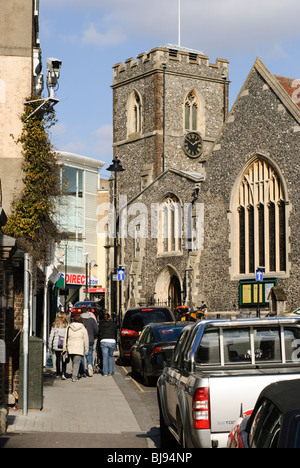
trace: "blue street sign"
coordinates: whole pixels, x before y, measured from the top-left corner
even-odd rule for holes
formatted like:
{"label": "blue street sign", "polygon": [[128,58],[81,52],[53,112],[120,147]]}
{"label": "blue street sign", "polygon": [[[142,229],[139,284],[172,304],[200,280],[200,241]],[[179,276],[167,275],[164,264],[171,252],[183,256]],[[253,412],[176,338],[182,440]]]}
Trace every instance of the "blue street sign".
{"label": "blue street sign", "polygon": [[258,282],[262,282],[263,280],[263,271],[261,270],[256,270],[256,281]]}
{"label": "blue street sign", "polygon": [[124,281],[125,279],[125,270],[123,269],[118,269],[117,272],[118,281]]}

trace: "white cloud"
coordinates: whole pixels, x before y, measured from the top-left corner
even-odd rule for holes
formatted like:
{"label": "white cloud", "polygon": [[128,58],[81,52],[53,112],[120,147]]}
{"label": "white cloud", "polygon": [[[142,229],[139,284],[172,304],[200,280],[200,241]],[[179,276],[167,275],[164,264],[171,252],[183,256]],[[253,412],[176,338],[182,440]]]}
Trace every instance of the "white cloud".
{"label": "white cloud", "polygon": [[57,122],[52,128],[51,126],[51,133],[54,137],[58,137],[66,134],[67,132],[66,126],[65,123],[61,122]]}
{"label": "white cloud", "polygon": [[92,135],[96,137],[95,147],[96,153],[103,157],[104,157],[108,155],[112,155],[113,131],[113,126],[111,125],[103,125],[103,126],[94,131]]}
{"label": "white cloud", "polygon": [[[257,45],[271,46],[275,42],[280,46],[282,41],[299,35],[300,0],[253,0],[249,2],[241,0],[181,0],[181,29],[182,45],[202,50],[225,50],[231,48],[232,52],[253,49],[257,49]],[[100,46],[119,45],[128,39],[141,41],[146,39],[157,40],[153,47],[169,42],[177,42],[177,30],[178,0],[109,0],[43,0],[44,4],[52,8],[69,9],[70,17],[79,12],[82,17],[82,25],[76,31],[78,41],[81,40],[84,44]]]}
{"label": "white cloud", "polygon": [[94,24],[90,24],[83,32],[82,38],[81,40],[83,44],[100,46],[115,45],[122,43],[125,39],[125,34],[115,29],[108,30],[107,32],[104,32],[97,30],[97,26]]}

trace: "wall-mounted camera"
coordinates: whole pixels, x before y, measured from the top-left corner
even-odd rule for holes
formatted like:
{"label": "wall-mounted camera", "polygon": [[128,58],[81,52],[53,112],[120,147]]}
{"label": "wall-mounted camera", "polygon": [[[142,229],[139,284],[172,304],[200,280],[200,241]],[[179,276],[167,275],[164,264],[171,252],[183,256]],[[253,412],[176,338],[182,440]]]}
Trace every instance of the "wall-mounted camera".
{"label": "wall-mounted camera", "polygon": [[54,98],[54,89],[57,85],[60,74],[60,70],[62,65],[62,61],[58,59],[54,58],[47,58],[47,84],[49,91],[50,97]]}

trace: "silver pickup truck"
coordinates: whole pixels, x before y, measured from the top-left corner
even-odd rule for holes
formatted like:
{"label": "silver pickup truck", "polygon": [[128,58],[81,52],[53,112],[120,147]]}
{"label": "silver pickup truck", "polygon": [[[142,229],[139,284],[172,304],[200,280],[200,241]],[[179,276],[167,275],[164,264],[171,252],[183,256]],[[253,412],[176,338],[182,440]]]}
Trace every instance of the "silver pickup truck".
{"label": "silver pickup truck", "polygon": [[241,412],[253,408],[257,398],[263,388],[274,381],[300,378],[300,319],[289,317],[271,317],[262,319],[216,320],[206,320],[187,325],[182,331],[174,350],[171,362],[165,367],[157,383],[157,394],[160,413],[161,447],[170,447],[175,438],[183,448],[209,448],[226,447],[228,436]]}

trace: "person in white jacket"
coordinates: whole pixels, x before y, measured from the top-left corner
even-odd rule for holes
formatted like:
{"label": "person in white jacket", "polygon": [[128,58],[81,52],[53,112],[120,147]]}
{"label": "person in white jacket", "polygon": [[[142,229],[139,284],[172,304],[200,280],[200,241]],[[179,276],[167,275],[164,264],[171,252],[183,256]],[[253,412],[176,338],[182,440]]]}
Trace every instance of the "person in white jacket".
{"label": "person in white jacket", "polygon": [[84,355],[88,354],[89,346],[89,341],[88,334],[82,319],[79,315],[74,315],[72,318],[72,323],[68,327],[65,335],[64,348],[68,350],[68,353],[72,360],[72,381],[77,383],[78,379],[79,371],[81,360]]}

